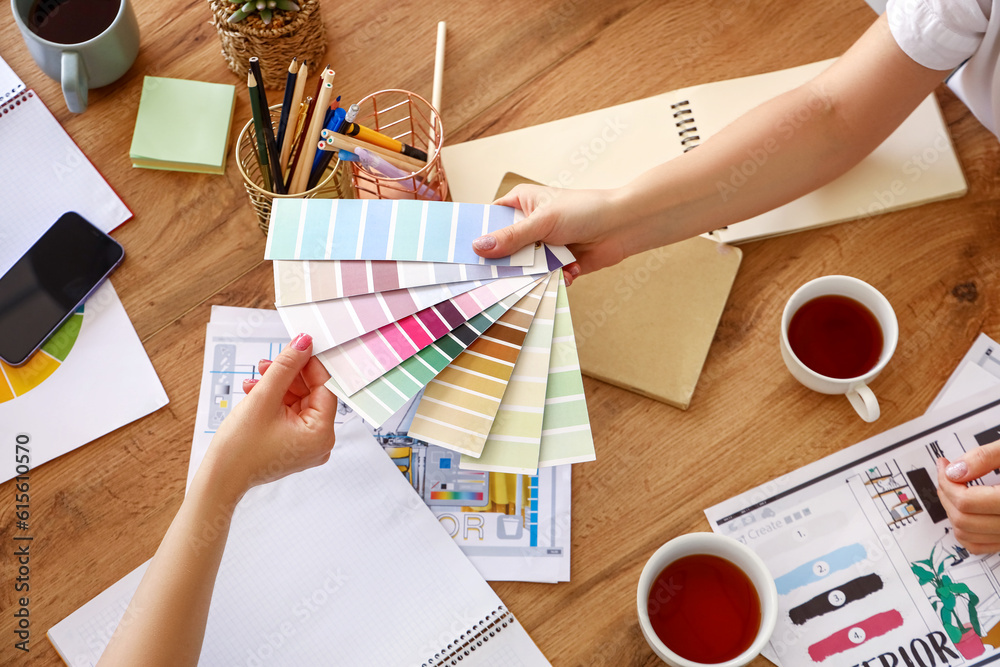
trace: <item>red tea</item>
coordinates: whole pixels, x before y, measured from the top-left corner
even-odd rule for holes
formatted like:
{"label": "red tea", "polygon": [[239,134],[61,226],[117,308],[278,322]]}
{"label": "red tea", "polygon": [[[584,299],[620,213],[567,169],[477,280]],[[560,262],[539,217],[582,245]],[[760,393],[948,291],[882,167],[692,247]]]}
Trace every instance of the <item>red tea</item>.
{"label": "red tea", "polygon": [[658,575],[650,589],[647,610],[653,630],[663,643],[678,655],[694,662],[709,664],[725,662],[738,656],[750,647],[756,637],[761,625],[761,605],[756,589],[746,574],[731,562],[718,556],[698,554],[684,557],[672,562]]}
{"label": "red tea", "polygon": [[883,334],[877,319],[864,305],[849,297],[838,295],[825,295],[813,299],[802,305],[791,318],[788,330],[789,345],[797,358],[810,369],[822,375],[833,378],[844,379],[862,376],[877,365],[883,346]]}

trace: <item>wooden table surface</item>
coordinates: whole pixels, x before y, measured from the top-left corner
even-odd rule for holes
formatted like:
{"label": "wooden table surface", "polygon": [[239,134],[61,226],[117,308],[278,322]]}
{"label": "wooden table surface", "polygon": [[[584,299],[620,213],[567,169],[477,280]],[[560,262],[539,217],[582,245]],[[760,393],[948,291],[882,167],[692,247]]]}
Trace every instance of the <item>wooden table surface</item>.
{"label": "wooden table surface", "polygon": [[[554,665],[652,665],[658,662],[640,635],[635,612],[635,586],[645,560],[663,542],[684,532],[709,530],[702,509],[921,414],[979,332],[1000,337],[998,266],[1000,259],[1000,146],[948,89],[937,92],[969,185],[966,197],[743,246],[744,259],[690,409],[684,412],[588,378],[585,385],[599,460],[573,467],[572,582],[555,585],[498,582],[494,588]],[[138,59],[123,80],[91,92],[90,110],[80,116],[68,113],[57,85],[35,67],[5,7],[0,29],[0,55],[35,90],[135,214],[115,235],[128,255],[112,280],[170,398],[168,407],[32,471],[31,656],[13,649],[11,615],[0,620],[0,664],[54,665],[60,660],[45,636],[46,630],[151,556],[182,500],[210,305],[274,307],[271,265],[262,259],[264,243],[232,159],[224,177],[133,169],[127,156],[144,74],[240,84],[223,60],[207,1],[161,2],[135,0],[143,44]],[[436,21],[448,20],[448,39],[442,116],[448,143],[468,140],[691,85],[798,65],[840,55],[875,18],[862,0],[778,2],[711,0],[696,2],[565,0],[554,1],[375,3],[344,0],[322,4],[338,91],[348,101],[382,88],[399,87],[430,96]],[[781,308],[795,286],[829,272],[854,275],[877,286],[896,308],[901,333],[895,357],[874,385],[884,415],[874,425],[860,421],[843,398],[816,395],[797,384],[781,363],[777,341]],[[11,562],[14,490],[11,482],[0,485],[0,542],[4,555],[0,608],[11,609],[15,598]],[[248,98],[240,85],[234,127],[250,117]]]}

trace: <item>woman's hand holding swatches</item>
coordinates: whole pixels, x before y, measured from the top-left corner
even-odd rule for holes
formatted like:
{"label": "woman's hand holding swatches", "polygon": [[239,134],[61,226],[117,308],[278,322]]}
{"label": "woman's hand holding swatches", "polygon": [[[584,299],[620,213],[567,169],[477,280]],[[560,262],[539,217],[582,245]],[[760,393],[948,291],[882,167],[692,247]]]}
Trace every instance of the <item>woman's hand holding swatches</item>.
{"label": "woman's hand holding swatches", "polygon": [[211,447],[202,465],[214,467],[240,498],[250,488],[327,462],[334,442],[334,422],[337,412],[337,398],[323,385],[330,376],[319,360],[310,356],[311,337],[301,334],[272,361],[263,360],[257,365],[263,378],[243,381],[243,388],[247,395],[223,422],[213,439]]}
{"label": "woman's hand holding swatches", "polygon": [[250,488],[327,462],[335,440],[334,428],[338,399],[324,386],[329,374],[311,352],[311,337],[299,334],[273,361],[261,361],[262,379],[244,381],[245,398],[239,402],[220,427],[156,553],[99,663],[103,667],[110,665],[197,665],[200,655],[213,589],[236,506]]}

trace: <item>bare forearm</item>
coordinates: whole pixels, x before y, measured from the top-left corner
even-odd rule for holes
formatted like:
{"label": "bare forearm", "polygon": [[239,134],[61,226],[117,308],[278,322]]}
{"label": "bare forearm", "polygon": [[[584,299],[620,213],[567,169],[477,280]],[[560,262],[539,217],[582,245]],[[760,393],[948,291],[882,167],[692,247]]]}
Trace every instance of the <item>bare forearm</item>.
{"label": "bare forearm", "polygon": [[624,187],[615,195],[626,226],[639,232],[627,250],[631,253],[667,244],[752,217],[788,202],[834,179],[865,156],[859,144],[842,141],[845,122],[831,103],[817,92],[804,88],[789,92],[753,110],[696,149],[648,171]]}
{"label": "bare forearm", "polygon": [[937,85],[945,74],[918,66],[897,47],[884,20],[878,20],[850,51],[817,78],[752,110],[694,150],[649,171],[615,193],[616,213],[621,215],[623,228],[636,236],[627,251],[636,252],[672,242],[750,218],[791,201],[822,186],[849,170],[879,145]]}
{"label": "bare forearm", "polygon": [[215,580],[229,531],[233,511],[240,495],[212,476],[211,466],[203,466],[163,539],[99,664],[103,667],[118,665],[196,665],[199,658]]}

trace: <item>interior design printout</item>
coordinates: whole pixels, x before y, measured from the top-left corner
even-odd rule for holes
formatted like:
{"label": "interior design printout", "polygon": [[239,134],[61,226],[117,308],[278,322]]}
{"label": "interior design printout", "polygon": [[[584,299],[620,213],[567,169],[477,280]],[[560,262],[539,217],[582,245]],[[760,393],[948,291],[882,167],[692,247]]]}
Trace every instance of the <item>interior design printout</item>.
{"label": "interior design printout", "polygon": [[[392,461],[487,581],[557,582],[570,580],[570,533],[571,465],[541,468],[537,476],[460,470],[461,454],[408,437],[407,432],[419,395],[379,428],[365,424]],[[275,357],[290,338],[274,310],[214,306],[206,338],[205,363],[188,480],[189,485],[215,431],[242,396],[242,379],[258,377],[257,361]],[[340,403],[341,420],[355,416],[349,407]]]}
{"label": "interior design printout", "polygon": [[[937,494],[936,458],[943,456],[953,461],[967,451],[1000,440],[1000,386],[961,399],[706,510],[712,530],[747,544],[764,559],[776,582],[779,601],[778,625],[764,654],[778,665],[796,667],[816,664],[878,667],[984,665],[1000,659],[1000,556],[975,557],[959,544]],[[995,470],[974,484],[991,486],[1000,480]]]}

